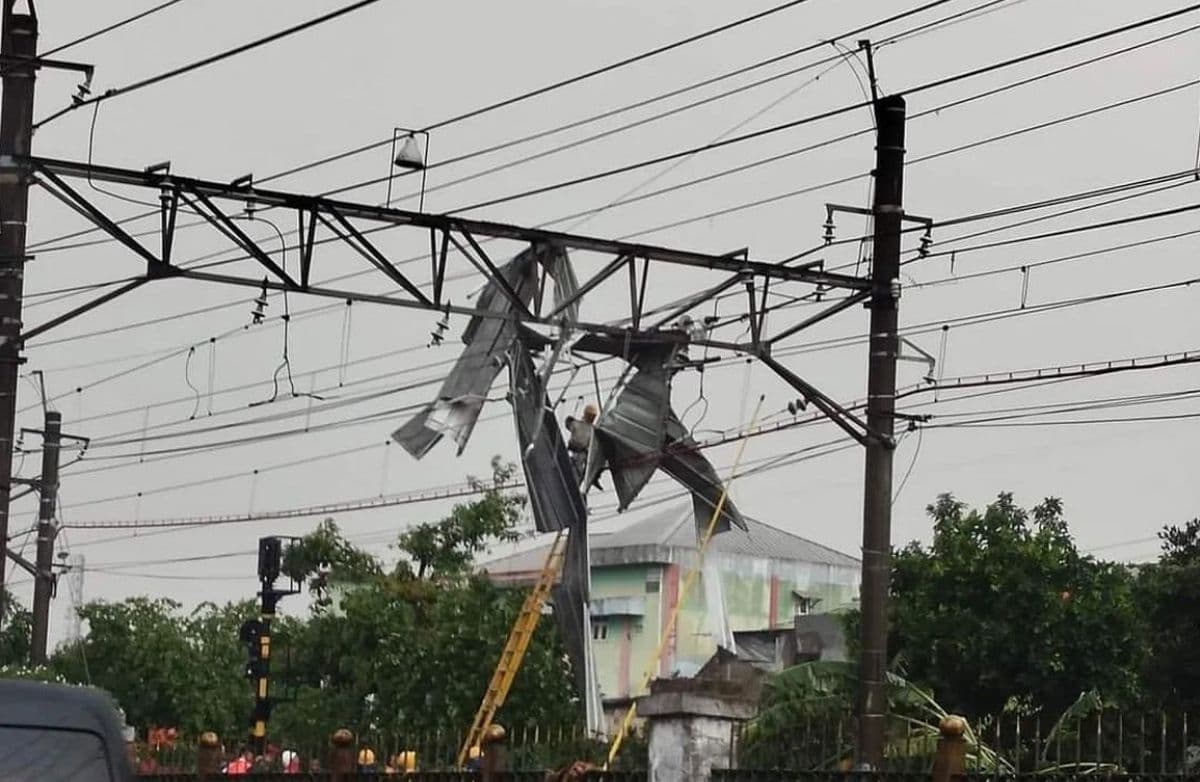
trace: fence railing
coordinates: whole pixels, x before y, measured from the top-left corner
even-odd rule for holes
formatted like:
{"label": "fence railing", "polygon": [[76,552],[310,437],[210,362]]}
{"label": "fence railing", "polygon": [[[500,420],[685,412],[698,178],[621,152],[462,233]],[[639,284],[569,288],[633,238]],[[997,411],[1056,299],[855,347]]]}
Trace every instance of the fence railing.
{"label": "fence railing", "polygon": [[[601,762],[606,758],[608,742],[590,737],[578,726],[515,726],[508,730],[505,744],[509,767],[516,769],[544,769],[557,768],[578,760]],[[382,772],[387,766],[403,767],[397,756],[403,753],[415,754],[417,769],[422,772],[460,772],[457,762],[463,736],[450,731],[400,734],[365,733],[354,737],[355,754],[365,750],[371,754],[371,763]],[[196,740],[184,737],[177,740],[174,746],[137,746],[136,769],[141,777],[168,778],[176,774],[186,779],[198,769],[199,749]],[[267,773],[283,771],[282,758],[284,751],[297,754],[299,769],[305,774],[322,774],[330,768],[331,749],[327,741],[318,746],[295,744],[285,738],[272,738],[270,752],[260,761]],[[629,738],[616,767],[621,770],[646,768],[646,747],[641,734]],[[222,737],[221,761],[226,762],[237,758],[245,738],[238,736],[231,739]],[[291,774],[286,777],[293,780],[305,778]]]}
{"label": "fence railing", "polygon": [[[930,772],[793,771],[777,769],[721,769],[713,771],[711,782],[930,782],[932,778]],[[1074,773],[1055,773],[1045,774],[1036,772],[972,774],[953,775],[948,778],[950,782],[1178,782],[1185,780],[1196,779],[1194,775],[1166,773],[1101,773],[1082,771]]]}
{"label": "fence railing", "polygon": [[[315,773],[304,773],[295,774],[272,773],[244,775],[237,777],[245,782],[338,782],[341,778],[325,772]],[[403,775],[404,782],[481,782],[481,775],[473,772],[438,771],[419,771]],[[648,782],[647,771],[591,771],[586,776],[587,782]],[[548,772],[544,770],[505,772],[494,777],[497,782],[545,782]],[[140,782],[197,782],[201,777],[194,773],[170,773],[138,777]],[[396,775],[379,773],[356,773],[349,778],[356,782],[383,782],[387,780],[394,782]],[[218,775],[210,778],[215,781],[225,777]]]}
{"label": "fence railing", "polygon": [[[1162,711],[1135,713],[1107,709],[1051,720],[1036,714],[1008,714],[975,722],[968,731],[965,770],[981,779],[1072,780],[1076,778],[1130,780],[1178,779],[1185,776],[1200,779],[1200,737],[1195,717],[1183,712]],[[730,770],[717,772],[715,779],[728,781],[793,779],[805,782],[844,781],[853,765],[855,721],[849,712],[798,717],[769,731],[753,723],[730,731],[726,755],[716,764]],[[532,726],[510,729],[506,743],[509,769],[554,769],[577,760],[603,761],[608,746],[573,726],[546,728]],[[448,732],[389,736],[374,734],[355,737],[354,751],[369,750],[377,770],[404,765],[394,761],[398,753],[415,753],[420,776],[407,775],[412,779],[449,780],[474,778],[456,767],[460,736]],[[890,716],[883,773],[857,779],[884,782],[929,778],[939,739],[937,727],[914,717]],[[138,770],[143,777],[162,779],[192,779],[198,767],[196,745],[181,738],[174,749],[143,750]],[[282,750],[299,753],[301,775],[286,775],[288,779],[319,779],[330,767],[330,746],[302,747],[278,740],[266,768],[279,771]],[[638,735],[623,749],[615,773],[645,769],[650,764],[645,740]],[[223,760],[233,759],[239,744],[227,741]],[[515,781],[541,777],[542,771],[527,771],[513,777]]]}
{"label": "fence railing", "polygon": [[[1053,773],[1105,775],[1165,775],[1196,774],[1200,780],[1200,737],[1195,717],[1182,711],[1130,712],[1107,709],[1052,719],[1036,714],[1006,714],[972,723],[966,770],[1000,776],[1037,772],[1048,780]],[[766,731],[752,723],[733,732],[727,768],[824,772],[848,771],[852,763],[855,722],[851,713],[799,717],[782,729]],[[893,714],[888,720],[885,771],[900,773],[927,771],[931,766],[937,742],[936,727],[914,718]]]}

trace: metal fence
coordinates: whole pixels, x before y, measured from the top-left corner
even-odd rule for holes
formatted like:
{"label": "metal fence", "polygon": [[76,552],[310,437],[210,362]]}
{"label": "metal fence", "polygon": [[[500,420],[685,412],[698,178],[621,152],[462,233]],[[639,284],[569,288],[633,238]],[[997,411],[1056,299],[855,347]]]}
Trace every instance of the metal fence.
{"label": "metal fence", "polygon": [[[1040,780],[1056,773],[1070,774],[1158,776],[1196,775],[1200,780],[1200,742],[1195,719],[1187,713],[1163,711],[1140,713],[1104,710],[1051,720],[1036,714],[1008,714],[976,721],[972,726],[974,739],[968,758],[968,770],[989,773],[993,778],[1038,771]],[[846,771],[852,762],[855,722],[851,714],[796,719],[787,731],[765,734],[751,725],[733,732],[727,768],[776,770],[832,772]],[[893,714],[888,723],[885,772],[924,772],[930,770],[938,738],[934,727],[920,721]]]}
{"label": "metal fence", "polygon": [[[510,769],[544,769],[557,768],[578,760],[598,762],[605,760],[608,749],[607,742],[588,737],[581,727],[563,726],[546,727],[526,726],[509,729],[506,745]],[[396,734],[367,734],[356,737],[355,752],[369,749],[378,767],[403,765],[392,761],[401,752],[415,753],[418,769],[423,773],[459,773],[457,761],[463,738],[460,733],[435,731],[430,733]],[[177,774],[185,779],[197,769],[198,751],[195,743],[182,738],[172,747],[138,747],[137,769],[140,777],[165,779]],[[320,773],[329,768],[330,750],[328,745],[317,747],[295,745],[281,738],[272,740],[272,758],[267,759],[268,767],[279,771],[279,757],[284,750],[297,753],[301,769],[306,773]],[[644,739],[639,734],[628,738],[616,765],[616,771],[645,768],[647,755]],[[225,742],[224,760],[230,760],[237,756],[240,746],[239,739]],[[293,780],[306,778],[291,774],[286,777]],[[437,779],[457,779],[451,776]]]}
{"label": "metal fence", "polygon": [[[891,772],[815,771],[765,770],[747,769],[727,770],[713,770],[712,782],[931,782],[932,776],[930,772]],[[971,774],[950,777],[953,782],[1178,782],[1185,779],[1196,779],[1195,775],[1151,773],[1140,774],[1088,771],[1081,771],[1074,773],[1054,773],[1046,774],[1034,772]]]}
{"label": "metal fence", "polygon": [[[446,771],[420,771],[402,775],[405,782],[479,782],[481,778],[479,773]],[[292,774],[273,773],[245,775],[237,777],[246,782],[334,782],[335,777],[328,773],[308,773]],[[587,776],[588,782],[647,782],[648,776],[646,771],[592,771]],[[497,782],[545,782],[549,771],[539,770],[506,772],[496,777]],[[196,782],[201,778],[193,772],[139,776],[140,782]],[[386,780],[395,780],[396,774],[359,773],[351,776],[355,782],[382,782]],[[219,775],[211,779],[224,779]]]}

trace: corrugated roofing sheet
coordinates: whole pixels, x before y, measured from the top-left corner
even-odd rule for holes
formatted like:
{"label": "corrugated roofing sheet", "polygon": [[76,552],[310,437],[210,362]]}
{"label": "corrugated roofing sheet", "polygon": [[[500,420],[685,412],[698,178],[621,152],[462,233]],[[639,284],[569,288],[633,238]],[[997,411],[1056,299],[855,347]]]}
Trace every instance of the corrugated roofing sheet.
{"label": "corrugated roofing sheet", "polygon": [[[599,552],[628,548],[640,548],[650,552],[659,547],[695,550],[697,544],[691,504],[683,503],[632,521],[623,517],[591,525],[590,546],[595,561]],[[857,567],[860,561],[856,558],[752,518],[745,517],[749,531],[735,529],[714,537],[710,547],[714,550],[736,555],[846,567]],[[547,546],[543,543],[513,554],[503,555],[481,564],[482,568],[493,574],[517,573],[540,570]]]}

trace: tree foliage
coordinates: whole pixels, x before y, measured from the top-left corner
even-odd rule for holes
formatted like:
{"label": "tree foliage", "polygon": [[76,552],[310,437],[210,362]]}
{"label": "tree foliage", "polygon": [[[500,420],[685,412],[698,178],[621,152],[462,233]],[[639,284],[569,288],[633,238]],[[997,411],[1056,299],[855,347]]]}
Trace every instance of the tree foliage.
{"label": "tree foliage", "polygon": [[132,598],[118,603],[92,602],[79,609],[88,626],[88,634],[75,644],[58,649],[50,665],[69,681],[93,684],[113,694],[124,710],[131,725],[173,725],[191,733],[212,729],[227,735],[232,731],[240,733],[245,721],[248,684],[242,676],[246,658],[236,636],[241,623],[256,612],[251,602],[217,606],[208,602],[187,613],[176,602],[166,599]]}
{"label": "tree foliage", "polygon": [[1200,607],[1200,519],[1194,519],[1182,526],[1168,526],[1158,533],[1164,548],[1158,562],[1138,568],[1137,593],[1139,609],[1146,623],[1150,651],[1143,670],[1146,700],[1192,710],[1200,705]]}
{"label": "tree foliage", "polygon": [[1108,699],[1126,700],[1134,695],[1144,647],[1144,637],[1131,575],[1126,567],[1097,561],[1078,552],[1063,516],[1062,502],[1051,497],[1028,511],[1016,505],[1010,494],[1002,494],[982,512],[970,509],[950,495],[943,495],[927,509],[934,522],[932,543],[928,548],[914,542],[894,554],[892,583],[891,648],[900,655],[910,679],[929,687],[940,701],[969,716],[996,713],[1015,702],[1035,705],[1059,713],[1086,691],[1096,689]]}
{"label": "tree foliage", "polygon": [[[524,598],[523,590],[498,587],[474,572],[475,556],[497,542],[515,539],[523,498],[502,491],[514,469],[497,461],[490,483],[476,482],[484,491],[476,499],[456,505],[444,520],[417,526],[399,536],[395,546],[401,557],[392,567],[349,542],[331,519],[286,549],[282,571],[291,578],[307,582],[318,599],[307,617],[278,617],[273,626],[272,689],[276,701],[270,734],[305,748],[324,745],[333,728],[347,727],[364,737],[463,732],[468,728]],[[130,725],[175,725],[190,735],[213,729],[235,742],[245,731],[254,694],[244,674],[248,652],[238,639],[240,623],[257,612],[252,601],[219,607],[206,603],[190,613],[167,599],[133,598],[116,603],[94,602],[81,608],[88,632],[78,644],[58,649],[46,677],[93,683],[111,693],[125,709]],[[553,623],[541,621],[500,719],[505,724],[573,724],[581,715],[562,644]],[[23,661],[26,649],[14,645],[10,655]]]}
{"label": "tree foliage", "polygon": [[32,627],[32,614],[18,602],[0,586],[0,667],[21,665],[28,661],[31,647]]}
{"label": "tree foliage", "polygon": [[[473,571],[475,556],[498,542],[516,540],[523,498],[503,491],[515,468],[494,461],[491,483],[471,479],[483,492],[474,501],[457,504],[445,519],[412,527],[398,537],[395,547],[402,557],[390,570],[343,539],[335,526],[328,524],[301,542],[307,560],[295,559],[294,577],[310,576],[321,553],[328,575],[324,595],[309,622],[292,622],[281,629],[280,641],[292,649],[292,662],[285,680],[295,693],[295,701],[279,707],[279,722],[290,732],[324,736],[332,727],[349,726],[363,734],[401,735],[413,732],[460,731],[469,726],[524,597],[523,591],[498,587]],[[551,622],[540,623],[500,719],[535,724],[574,722],[580,714],[562,644]]]}
{"label": "tree foliage", "polygon": [[515,528],[521,516],[523,498],[502,491],[499,487],[509,484],[516,467],[494,459],[491,485],[474,478],[469,479],[469,485],[484,492],[479,499],[473,502],[456,505],[448,517],[438,522],[418,525],[399,535],[397,547],[406,557],[417,579],[452,579],[461,577],[468,572],[476,556],[494,543],[515,541],[519,536]]}

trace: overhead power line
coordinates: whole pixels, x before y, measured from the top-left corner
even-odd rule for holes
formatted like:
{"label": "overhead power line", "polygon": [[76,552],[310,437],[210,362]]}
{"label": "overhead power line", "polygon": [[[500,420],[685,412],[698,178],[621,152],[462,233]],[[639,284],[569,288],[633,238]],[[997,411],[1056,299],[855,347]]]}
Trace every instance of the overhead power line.
{"label": "overhead power line", "polygon": [[[945,392],[983,387],[1042,384],[1133,371],[1166,368],[1200,361],[1200,353],[1191,352],[1117,359],[1105,361],[996,372],[950,379],[933,384],[918,384],[898,391],[897,399],[928,392]],[[313,462],[326,458],[361,452],[379,446],[369,445],[321,456],[267,465],[254,469],[188,481],[152,489],[87,500],[80,504],[90,507],[105,503],[130,499],[241,478]],[[700,444],[702,448],[710,448],[739,440],[821,423],[824,418],[815,414],[772,425],[759,425],[752,429],[738,427]],[[971,399],[972,394],[943,399],[943,404]],[[862,408],[866,400],[858,400],[846,407],[853,410]],[[446,487],[435,487],[426,491],[439,491]]]}
{"label": "overhead power line", "polygon": [[[931,114],[984,97],[985,97],[1071,70],[1148,46],[1157,44],[1172,38],[1200,29],[1200,25],[1190,27],[1176,31],[1145,41],[1075,63],[1024,79],[956,101],[916,114],[914,118]],[[867,129],[859,132],[849,134],[821,143],[795,151],[778,155],[711,175],[627,199],[622,199],[607,206],[583,211],[551,221],[547,225],[585,215],[595,213],[604,209],[631,203],[671,192],[725,175],[740,172],[770,162],[821,147],[865,133],[870,131]],[[768,204],[783,199],[824,187],[851,181],[857,177],[848,177],[828,182],[821,185],[758,200],[703,215],[698,217],[672,223],[639,232],[630,236],[640,236],[657,231],[663,230],[696,221]],[[221,255],[228,251],[222,251],[208,256],[201,256],[202,259]],[[891,40],[895,40],[902,37],[907,33],[900,33]],[[108,283],[89,286],[89,288],[102,287]],[[1069,121],[1068,117],[1058,121]],[[1031,128],[1021,132],[1027,132],[1035,128]],[[948,154],[944,151],[938,154]],[[975,144],[987,143],[983,141]],[[289,234],[295,233],[289,230]],[[97,240],[103,242],[109,240]],[[345,190],[350,188],[340,188]]]}
{"label": "overhead power line", "polygon": [[39,52],[39,57],[46,58],[88,41],[112,32],[125,26],[182,2],[184,0],[168,0],[146,10],[75,39],[47,51]]}
{"label": "overhead power line", "polygon": [[275,42],[374,4],[380,0],[359,0],[346,6],[250,42],[121,87],[110,89],[101,94],[74,103],[52,114],[32,126],[35,130],[56,119],[82,107],[92,105],[140,90],[183,75]]}
{"label": "overhead power line", "polygon": [[[303,409],[296,410],[281,414],[273,414],[265,417],[261,417],[222,426],[216,427],[216,429],[224,429],[232,426],[237,427],[265,423],[274,420],[281,420],[288,417],[295,417],[301,415],[309,416],[313,411],[311,407],[307,410]],[[991,313],[984,317],[970,316],[966,316],[966,320],[973,320],[976,322],[984,322],[992,318],[998,319],[1013,313],[1013,310],[1003,310],[996,313]],[[348,400],[340,400],[330,403],[333,407],[339,407],[344,405],[377,398],[379,393],[365,395],[365,397],[355,398]],[[129,440],[115,442],[109,444],[114,445],[121,443],[143,443],[145,434],[144,426],[142,430],[132,430],[121,435],[127,437],[133,435],[137,435],[139,431],[142,431],[143,438],[134,437]],[[1101,249],[1087,253],[1083,253],[1043,262],[1041,263],[1048,263],[1080,257],[1085,257],[1089,255],[1110,251],[1110,249]],[[414,388],[421,387],[439,382],[439,378],[433,378],[424,380],[417,384],[404,387],[409,389]],[[163,435],[172,437],[181,436],[193,436],[202,432],[180,432],[180,433],[169,435]],[[386,373],[373,379],[380,379],[406,373],[403,370],[397,373]],[[185,422],[181,420],[179,421],[156,425],[154,429],[160,429],[167,426]],[[431,368],[444,365],[451,362],[445,361],[429,363],[427,366]],[[1135,243],[1131,246],[1136,246],[1169,237],[1159,237],[1158,239],[1152,240],[1144,240],[1143,242]],[[936,281],[927,284],[934,284],[938,282],[948,282],[953,281],[957,278],[951,277],[944,280]],[[944,324],[940,322],[926,325],[937,328]],[[95,444],[99,447],[106,438],[98,438]],[[318,413],[325,409],[328,405],[322,405],[315,409]],[[802,347],[798,348],[803,352],[809,352],[810,348]],[[1051,306],[1063,306],[1062,302],[1051,303]],[[1087,191],[1086,193],[1077,195],[1088,195],[1093,192],[1101,192],[1099,191]],[[1026,312],[1030,310],[1018,308],[1018,312]],[[1120,249],[1128,245],[1118,245],[1115,249]],[[1108,192],[1111,188],[1104,188],[1100,191]],[[975,276],[981,276],[991,272],[985,272]],[[204,431],[212,429],[214,427],[207,427]],[[132,454],[125,458],[135,458]],[[828,347],[834,347],[839,345],[828,345]],[[208,449],[207,445],[200,448]],[[919,282],[916,287],[922,287]],[[144,454],[140,454],[139,457],[144,457]],[[1038,309],[1034,307],[1034,312]],[[98,416],[93,416],[94,420]],[[130,408],[131,411],[136,408]],[[842,342],[843,345],[848,343]],[[386,388],[384,393],[387,393]]]}
{"label": "overhead power line", "polygon": [[[649,105],[711,85],[823,47],[828,41],[821,41],[766,58],[727,72],[581,119],[442,161],[430,163],[430,168],[435,168],[504,149],[571,129]],[[389,145],[392,141],[391,137],[266,176],[258,181],[264,183],[272,181]],[[926,32],[941,25],[948,25],[995,5],[997,0],[990,1],[899,33],[880,44],[894,42],[904,37]],[[942,5],[951,0],[936,0],[925,4],[838,34],[832,40],[851,37]],[[45,240],[32,245],[30,249],[44,252],[106,243],[113,240],[107,238],[71,245],[46,248],[63,240],[95,233],[101,229],[93,227]],[[333,195],[381,181],[377,178],[335,189],[323,195]],[[121,225],[158,215],[157,209],[119,220],[116,224]],[[178,227],[182,228],[201,223],[192,223]]]}
{"label": "overhead power line", "polygon": [[1200,203],[1196,203],[1119,218],[1037,234],[964,247],[955,249],[930,253],[923,259],[909,259],[909,263],[919,260],[926,260],[930,258],[962,254],[970,252],[1032,242],[1080,233],[1111,228],[1193,212],[1200,208]]}
{"label": "overhead power line", "polygon": [[[459,114],[423,127],[426,132],[442,128],[574,84],[700,40],[797,5],[797,1],[784,4],[663,46],[507,99]],[[755,63],[750,66],[732,71],[715,78],[698,82],[682,90],[667,94],[668,97],[738,75],[823,47],[827,42],[821,41]],[[393,141],[390,137],[272,175],[269,180],[281,178],[387,146]],[[842,38],[860,34],[868,30],[945,4],[948,0],[935,0],[880,21],[845,32],[836,37]],[[619,110],[647,105],[641,102]],[[568,128],[564,126],[552,132]],[[602,114],[594,119],[604,118]]]}
{"label": "overhead power line", "polygon": [[[545,224],[550,225],[607,209],[651,198],[816,149],[869,132],[869,128],[814,144],[663,188],[616,201],[606,205],[565,215]],[[1111,102],[1092,109],[997,135],[914,159],[909,164],[916,164],[1068,122],[1170,93],[1191,85],[1180,85],[1121,101]],[[949,108],[1027,84],[1200,29],[1200,24],[1191,27],[1004,85],[918,113],[913,118],[932,115]],[[630,234],[624,238],[634,238],[658,231],[774,202],[868,176],[864,173],[849,176],[728,207]],[[1060,200],[1052,200],[939,222],[938,226],[948,226],[972,220],[985,219],[1017,211],[1038,208]],[[34,346],[39,347],[110,333],[106,330],[57,339]],[[238,306],[237,301],[177,315],[173,318]],[[162,322],[162,317],[120,327],[128,329]],[[308,312],[333,311],[339,305],[327,305]],[[833,245],[861,241],[861,236],[837,241]],[[210,265],[214,266],[242,259],[232,258]],[[795,260],[813,251],[807,251],[785,260]],[[422,256],[400,261],[400,265],[423,258]],[[338,280],[353,277],[359,272],[334,278]],[[1170,174],[1161,181],[1177,178],[1177,174]],[[1195,171],[1186,171],[1184,175],[1193,176]],[[1084,195],[1065,197],[1072,200]],[[815,250],[823,249],[826,245],[819,245]],[[217,256],[229,251],[219,251]]]}
{"label": "overhead power line", "polygon": [[[702,145],[583,176],[476,203],[453,211],[457,213],[488,207],[595,181],[642,168],[674,160],[680,157],[697,154],[737,144],[869,107],[870,100],[847,105],[713,143]],[[901,94],[908,96],[1007,68],[1157,23],[1200,10],[1200,3],[1060,44],[1031,52],[995,63],[961,72],[898,91]]]}
{"label": "overhead power line", "polygon": [[[524,488],[524,482],[517,480],[504,484],[478,482],[432,491],[423,491],[350,500],[334,503],[249,513],[186,517],[165,519],[64,522],[63,526],[72,529],[179,529],[239,523],[250,523],[263,520],[298,518],[366,510],[469,496],[494,490],[509,491]],[[796,462],[796,457],[802,457],[831,444],[844,442],[847,438],[839,438],[828,443],[802,447],[783,454],[752,460],[747,464],[758,464],[742,471],[739,476],[754,474],[780,468]],[[649,507],[645,502],[640,507]]]}
{"label": "overhead power line", "polygon": [[920,428],[933,429],[960,428],[1023,428],[1057,426],[1091,426],[1109,424],[1162,422],[1195,419],[1200,418],[1200,412],[1120,417],[1100,417],[1094,418],[1036,421],[998,421],[987,419],[980,419],[976,421],[965,421],[940,424],[919,424]]}

